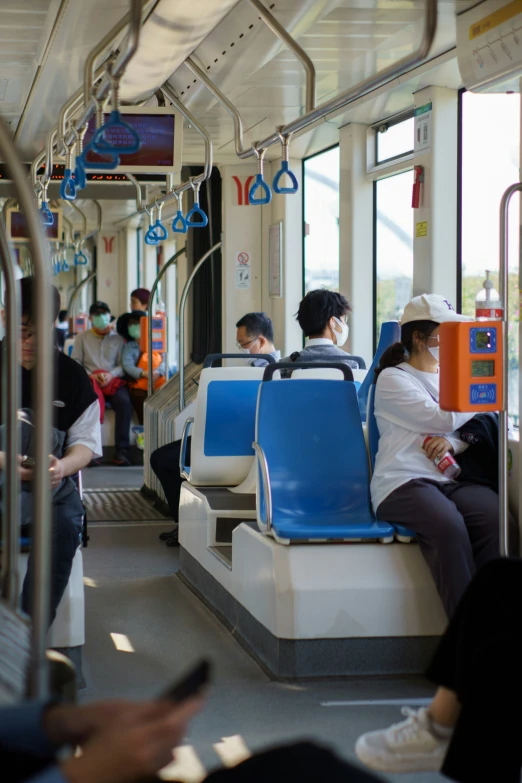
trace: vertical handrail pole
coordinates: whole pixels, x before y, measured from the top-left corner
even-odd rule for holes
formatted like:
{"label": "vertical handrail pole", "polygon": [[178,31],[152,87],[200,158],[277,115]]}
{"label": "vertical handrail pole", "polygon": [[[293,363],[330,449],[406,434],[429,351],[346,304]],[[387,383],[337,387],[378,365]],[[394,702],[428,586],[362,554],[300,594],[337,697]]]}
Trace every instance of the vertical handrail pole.
{"label": "vertical handrail pole", "polygon": [[184,321],[185,310],[188,294],[194,279],[197,273],[206,260],[216,251],[222,247],[221,240],[208,250],[197,263],[194,267],[184,287],[181,297],[180,304],[179,327],[179,380],[180,384],[179,395],[180,404],[179,411],[183,411],[185,407],[185,399],[184,380],[185,374]]}
{"label": "vertical handrail pole", "polygon": [[[148,330],[147,339],[148,361],[148,399],[152,396],[154,392],[153,384],[152,359],[152,312],[155,296],[159,283],[169,267],[176,262],[179,256],[186,252],[186,245],[171,257],[163,266],[160,270],[152,286],[148,302]],[[167,378],[168,381],[168,368],[166,368]]]}
{"label": "vertical handrail pole", "polygon": [[292,52],[299,60],[305,69],[306,79],[306,88],[305,111],[308,112],[315,110],[316,76],[316,72],[312,61],[308,55],[265,6],[258,0],[248,0],[250,4],[256,9],[263,21],[269,28]]}
{"label": "vertical handrail pole", "polygon": [[4,557],[2,561],[2,593],[13,609],[17,609],[19,596],[19,505],[20,479],[18,469],[19,444],[17,414],[20,402],[20,374],[19,351],[20,307],[19,287],[14,272],[15,262],[11,254],[4,224],[0,221],[0,262],[6,283],[5,317],[6,321],[6,335],[4,339],[2,363],[4,376],[2,380],[2,406],[5,437],[3,445],[5,453],[5,461],[4,470],[6,494],[3,521]]}
{"label": "vertical handrail pole", "polygon": [[34,372],[33,399],[35,418],[35,475],[33,495],[34,508],[38,510],[38,521],[33,530],[32,631],[32,657],[29,690],[31,698],[46,699],[49,691],[48,667],[46,657],[46,640],[50,616],[50,577],[52,525],[49,471],[49,457],[52,428],[52,416],[53,374],[50,370],[53,366],[53,353],[52,330],[53,316],[51,304],[49,273],[50,263],[47,246],[27,173],[7,125],[0,118],[0,156],[5,163],[11,179],[16,185],[20,206],[25,214],[32,246],[36,293],[35,314],[36,346],[36,367]]}
{"label": "vertical handrail pole", "polygon": [[503,377],[502,409],[499,415],[499,498],[500,552],[501,556],[509,556],[509,534],[508,479],[508,339],[509,314],[508,263],[509,207],[511,199],[515,193],[522,190],[522,182],[510,186],[503,194],[500,206],[499,249],[499,292],[503,309],[502,323],[503,367],[504,379]]}

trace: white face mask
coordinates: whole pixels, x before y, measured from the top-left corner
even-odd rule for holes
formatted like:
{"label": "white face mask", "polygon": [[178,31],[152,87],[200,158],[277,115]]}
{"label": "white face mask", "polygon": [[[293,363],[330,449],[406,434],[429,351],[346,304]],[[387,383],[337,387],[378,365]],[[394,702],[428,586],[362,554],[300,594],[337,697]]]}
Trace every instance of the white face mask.
{"label": "white face mask", "polygon": [[340,333],[333,329],[332,330],[335,336],[335,342],[338,347],[342,347],[346,342],[348,338],[349,334],[349,326],[346,322],[342,321],[336,317],[332,319],[342,328]]}
{"label": "white face mask", "polygon": [[431,347],[427,346],[429,351],[433,357],[437,362],[438,363],[440,363],[439,356],[440,351],[440,347],[438,346],[434,348],[429,348]]}
{"label": "white face mask", "polygon": [[257,338],[257,339],[253,341],[249,348],[248,348],[238,345],[238,352],[242,354],[250,354],[252,353],[252,349],[258,340],[260,338]]}

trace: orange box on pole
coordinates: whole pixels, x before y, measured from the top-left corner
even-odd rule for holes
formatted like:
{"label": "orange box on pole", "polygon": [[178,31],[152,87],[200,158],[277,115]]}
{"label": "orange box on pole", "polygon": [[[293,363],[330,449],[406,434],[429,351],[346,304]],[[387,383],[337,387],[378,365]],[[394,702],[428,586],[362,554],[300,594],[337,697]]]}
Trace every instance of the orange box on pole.
{"label": "orange box on pole", "polygon": [[503,322],[498,320],[493,321],[451,322],[440,324],[440,394],[439,405],[444,410],[462,412],[485,412],[502,410],[503,388]]}
{"label": "orange box on pole", "polygon": [[[162,314],[152,316],[152,350],[161,353],[165,353],[167,344],[166,329],[166,316]],[[148,316],[145,316],[140,319],[140,349],[143,353],[148,352]]]}

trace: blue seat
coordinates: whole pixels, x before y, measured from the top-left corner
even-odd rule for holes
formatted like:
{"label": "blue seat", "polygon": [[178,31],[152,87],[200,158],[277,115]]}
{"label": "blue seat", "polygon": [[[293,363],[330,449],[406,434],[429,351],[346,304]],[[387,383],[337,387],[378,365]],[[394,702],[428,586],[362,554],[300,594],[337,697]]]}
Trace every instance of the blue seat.
{"label": "blue seat", "polygon": [[[371,469],[373,474],[379,442],[379,433],[374,410],[376,385],[372,384],[369,388],[367,414],[367,435],[370,458]],[[416,538],[415,533],[403,526],[393,523],[398,540],[405,542],[410,542]]]}
{"label": "blue seat", "polygon": [[257,412],[255,449],[258,461],[258,523],[263,532],[270,532],[281,542],[340,540],[392,540],[394,531],[391,525],[376,521],[370,507],[368,461],[354,382],[348,381],[301,379],[299,383],[264,381],[260,386]]}
{"label": "blue seat", "polygon": [[382,323],[377,349],[372,363],[358,393],[359,405],[361,421],[366,422],[368,398],[369,392],[373,382],[374,372],[380,361],[381,357],[385,350],[395,343],[400,341],[400,327],[398,321],[391,321]]}

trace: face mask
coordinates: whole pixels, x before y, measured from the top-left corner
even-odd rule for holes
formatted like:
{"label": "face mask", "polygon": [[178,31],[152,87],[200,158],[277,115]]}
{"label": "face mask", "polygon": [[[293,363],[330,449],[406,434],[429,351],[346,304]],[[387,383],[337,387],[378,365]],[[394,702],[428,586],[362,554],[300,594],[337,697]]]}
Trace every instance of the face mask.
{"label": "face mask", "polygon": [[434,348],[432,348],[428,347],[428,350],[436,361],[439,363],[439,357],[440,347],[438,346]]}
{"label": "face mask", "polygon": [[346,342],[348,338],[349,334],[349,325],[342,321],[334,316],[334,321],[342,328],[340,333],[334,330],[331,330],[334,332],[336,344],[339,347],[343,346]]}
{"label": "face mask", "polygon": [[242,354],[250,354],[252,353],[252,349],[258,340],[257,339],[251,344],[252,345],[248,348],[242,346],[238,346],[238,352]]}
{"label": "face mask", "polygon": [[110,324],[110,315],[106,313],[102,314],[99,314],[92,317],[93,326],[97,329],[101,331],[105,330]]}
{"label": "face mask", "polygon": [[134,324],[136,325],[130,325],[128,328],[128,332],[130,337],[136,340],[140,339],[141,333],[141,329],[139,324]]}

